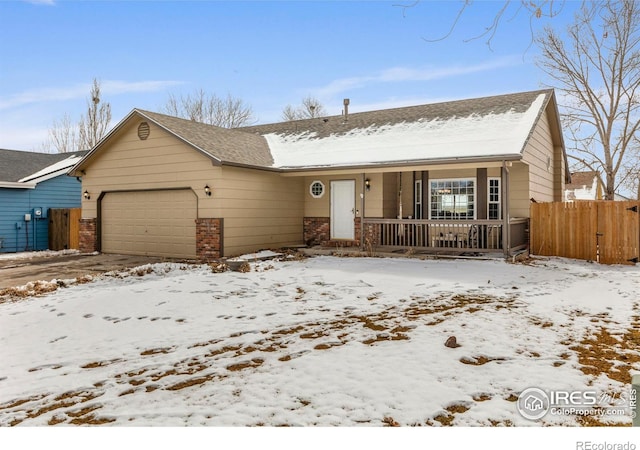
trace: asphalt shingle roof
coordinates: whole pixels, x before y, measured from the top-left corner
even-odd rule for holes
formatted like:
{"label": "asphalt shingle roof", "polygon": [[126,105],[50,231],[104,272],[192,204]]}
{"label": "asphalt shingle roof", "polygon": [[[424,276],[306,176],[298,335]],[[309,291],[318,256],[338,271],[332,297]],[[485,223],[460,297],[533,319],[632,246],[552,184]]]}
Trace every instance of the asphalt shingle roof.
{"label": "asphalt shingle roof", "polygon": [[0,149],[0,181],[11,182],[15,182],[39,171],[51,165],[75,155],[82,156],[87,152],[59,153],[54,154],[2,149]]}
{"label": "asphalt shingle roof", "polygon": [[316,133],[314,137],[323,138],[332,135],[346,134],[351,130],[373,126],[391,125],[404,122],[415,122],[421,120],[444,120],[456,117],[467,117],[472,115],[485,116],[491,114],[502,114],[510,111],[518,113],[525,112],[540,94],[551,96],[553,90],[540,90],[527,92],[422,105],[348,114],[347,120],[341,115],[237,128],[241,131],[263,135],[272,133],[283,134],[299,134],[303,132]]}
{"label": "asphalt shingle roof", "polygon": [[571,183],[565,186],[566,189],[581,189],[585,186],[589,187],[593,186],[594,180],[598,173],[594,171],[587,171],[585,172],[577,172],[571,173]]}
{"label": "asphalt shingle roof", "polygon": [[270,167],[274,163],[266,139],[262,136],[233,129],[228,129],[148,111],[137,109],[139,113],[163,127],[189,143],[197,147],[211,156],[223,162],[262,167]]}

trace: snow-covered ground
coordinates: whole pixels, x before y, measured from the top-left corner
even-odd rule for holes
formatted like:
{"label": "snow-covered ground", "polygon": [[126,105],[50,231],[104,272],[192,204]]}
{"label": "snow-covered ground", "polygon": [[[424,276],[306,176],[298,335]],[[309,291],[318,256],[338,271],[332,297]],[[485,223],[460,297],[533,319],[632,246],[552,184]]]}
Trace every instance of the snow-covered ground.
{"label": "snow-covered ground", "polygon": [[0,260],[25,260],[37,258],[55,257],[60,256],[78,254],[80,251],[71,249],[70,250],[52,251],[53,250],[33,251],[29,252],[7,253],[0,253]]}
{"label": "snow-covered ground", "polygon": [[[598,265],[559,259],[537,259],[527,265],[492,261],[317,257],[299,261],[290,260],[250,262],[252,271],[215,273],[206,265],[158,264],[123,273],[113,273],[41,296],[0,302],[0,425],[99,424],[122,426],[248,426],[265,425],[340,426],[425,425],[500,426],[581,425],[575,416],[550,415],[533,422],[519,415],[515,400],[524,389],[535,386],[545,390],[593,390],[606,395],[611,407],[627,395],[631,384],[618,374],[639,372],[637,335],[640,324],[640,268]],[[612,367],[606,373],[590,370],[581,350],[587,338],[604,334],[613,350]],[[627,415],[599,418],[602,422],[630,425],[632,419]],[[460,346],[451,349],[443,344],[452,335]]]}

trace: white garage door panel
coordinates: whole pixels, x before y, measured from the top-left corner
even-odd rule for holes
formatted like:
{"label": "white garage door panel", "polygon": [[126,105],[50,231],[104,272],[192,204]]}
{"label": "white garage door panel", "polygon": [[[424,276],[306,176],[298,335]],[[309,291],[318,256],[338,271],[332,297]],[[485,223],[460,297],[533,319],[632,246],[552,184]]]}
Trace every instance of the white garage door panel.
{"label": "white garage door panel", "polygon": [[116,192],[105,194],[101,204],[102,224],[102,252],[107,253],[133,254],[185,258],[196,258],[195,220],[197,216],[197,198],[191,190],[167,190],[165,191]]}

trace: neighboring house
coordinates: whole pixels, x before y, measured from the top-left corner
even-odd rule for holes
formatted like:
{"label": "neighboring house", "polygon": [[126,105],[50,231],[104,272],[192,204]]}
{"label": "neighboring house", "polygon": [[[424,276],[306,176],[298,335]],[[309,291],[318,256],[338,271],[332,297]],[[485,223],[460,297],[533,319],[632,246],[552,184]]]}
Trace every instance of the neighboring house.
{"label": "neighboring house", "polygon": [[78,162],[87,152],[59,154],[50,154],[0,149],[0,252],[15,252],[31,250],[44,250],[48,248],[48,222],[47,217],[49,208],[76,208],[81,206],[81,184],[77,179],[66,176],[69,169]]}
{"label": "neighboring house", "polygon": [[604,190],[601,182],[595,171],[587,171],[585,172],[575,172],[570,174],[571,182],[565,186],[564,197],[564,201],[587,200],[602,200],[604,197]]}
{"label": "neighboring house", "polygon": [[208,259],[237,255],[266,248],[313,244],[403,249],[412,248],[509,252],[526,246],[530,201],[562,201],[567,164],[554,91],[545,90],[434,104],[348,114],[348,101],[343,115],[228,130],[134,108],[69,174],[81,178],[88,199],[84,199],[80,241],[82,250]]}

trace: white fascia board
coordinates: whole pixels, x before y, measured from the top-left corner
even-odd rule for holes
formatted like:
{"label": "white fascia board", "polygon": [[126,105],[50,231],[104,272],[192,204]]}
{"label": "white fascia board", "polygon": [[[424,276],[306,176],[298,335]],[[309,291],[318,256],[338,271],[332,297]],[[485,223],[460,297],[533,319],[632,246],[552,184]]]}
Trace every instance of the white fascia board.
{"label": "white fascia board", "polygon": [[19,189],[35,189],[37,183],[31,182],[4,182],[0,181],[0,188]]}

